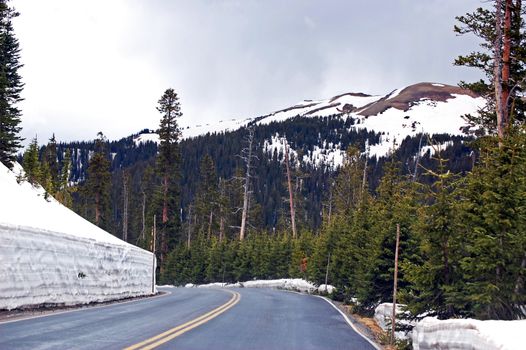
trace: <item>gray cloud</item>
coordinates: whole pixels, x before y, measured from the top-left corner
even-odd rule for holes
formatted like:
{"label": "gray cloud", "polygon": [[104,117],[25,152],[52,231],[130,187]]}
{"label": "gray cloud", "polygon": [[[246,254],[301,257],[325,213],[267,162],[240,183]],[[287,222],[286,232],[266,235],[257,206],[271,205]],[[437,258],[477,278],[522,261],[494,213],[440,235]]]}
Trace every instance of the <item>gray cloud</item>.
{"label": "gray cloud", "polygon": [[24,135],[30,137],[37,132],[42,140],[55,131],[60,140],[92,139],[99,129],[116,139],[145,127],[155,128],[159,118],[154,105],[166,87],[172,87],[180,94],[185,123],[192,124],[264,114],[307,98],[325,98],[342,92],[355,91],[382,93],[419,81],[434,81],[455,84],[461,79],[470,80],[478,78],[478,72],[451,66],[454,57],[477,47],[474,38],[456,38],[452,31],[455,16],[473,10],[482,4],[479,0],[387,0],[383,1],[243,0],[141,1],[137,0],[91,1],[85,6],[65,0],[38,1],[14,0],[14,4],[22,13],[15,26],[23,49],[22,56],[26,66],[22,72],[26,83],[24,110]]}

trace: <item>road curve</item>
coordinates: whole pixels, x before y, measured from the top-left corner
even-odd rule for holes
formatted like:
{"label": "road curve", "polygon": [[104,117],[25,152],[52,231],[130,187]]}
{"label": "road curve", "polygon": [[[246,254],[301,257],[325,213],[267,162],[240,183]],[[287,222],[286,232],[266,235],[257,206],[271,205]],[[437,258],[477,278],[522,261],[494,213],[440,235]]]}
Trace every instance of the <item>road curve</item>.
{"label": "road curve", "polygon": [[339,312],[321,298],[268,289],[237,289],[233,290],[170,288],[168,295],[101,307],[90,308],[0,324],[0,349],[122,349],[126,348],[139,349],[310,349],[375,349],[372,345],[350,327]]}

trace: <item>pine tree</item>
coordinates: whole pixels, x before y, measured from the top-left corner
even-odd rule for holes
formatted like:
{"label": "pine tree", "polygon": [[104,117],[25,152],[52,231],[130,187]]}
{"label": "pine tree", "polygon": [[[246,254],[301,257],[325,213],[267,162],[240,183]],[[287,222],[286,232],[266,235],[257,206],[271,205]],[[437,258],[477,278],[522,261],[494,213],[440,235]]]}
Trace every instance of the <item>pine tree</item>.
{"label": "pine tree", "polygon": [[178,96],[173,89],[169,88],[164,93],[158,103],[157,109],[162,115],[158,132],[160,140],[158,149],[157,166],[157,174],[161,180],[161,184],[159,188],[161,200],[161,226],[159,230],[160,242],[159,256],[161,269],[162,269],[165,255],[175,246],[178,231],[180,227],[180,171],[181,157],[179,147],[181,133],[176,120],[182,116],[181,109]]}
{"label": "pine tree", "polygon": [[459,227],[462,238],[462,256],[460,260],[460,271],[463,283],[457,285],[455,300],[462,308],[466,316],[482,319],[514,319],[526,316],[523,307],[526,302],[525,278],[526,274],[526,153],[524,146],[526,139],[524,126],[518,130],[512,130],[509,135],[499,147],[499,140],[492,138],[482,147],[480,164],[466,177],[466,185],[460,192],[460,201],[457,210],[460,216]]}
{"label": "pine tree", "polygon": [[58,185],[57,190],[55,197],[60,203],[69,208],[72,208],[72,194],[75,190],[73,187],[69,186],[69,179],[71,170],[71,153],[70,149],[66,149],[64,153],[64,158],[61,163],[60,178]]}
{"label": "pine tree", "polygon": [[39,158],[39,149],[38,144],[36,136],[31,142],[28,147],[23,156],[23,166],[25,173],[25,179],[32,184],[35,185],[37,184],[41,177],[41,169]]}
{"label": "pine tree", "polygon": [[406,300],[412,315],[421,315],[436,316],[441,319],[451,318],[459,315],[461,311],[457,306],[455,300],[454,285],[459,282],[459,263],[462,239],[457,226],[457,212],[455,208],[456,197],[455,190],[459,183],[458,177],[446,170],[446,159],[445,161],[438,152],[436,159],[438,164],[436,172],[428,169],[424,174],[434,179],[431,185],[422,184],[423,194],[423,204],[418,210],[418,215],[414,227],[415,232],[420,238],[420,249],[418,253],[422,260],[420,264],[407,263],[403,267],[407,281],[411,283],[410,294]]}
{"label": "pine tree", "polygon": [[59,181],[60,183],[59,175],[57,157],[57,145],[54,133],[45,148],[44,155],[43,164],[44,162],[49,170],[49,178],[50,176],[49,186],[45,189],[54,196],[59,188]]}
{"label": "pine tree", "polygon": [[20,124],[21,111],[16,104],[22,100],[20,96],[23,88],[23,84],[18,71],[23,65],[19,63],[20,55],[19,43],[14,34],[12,19],[18,16],[17,12],[7,5],[8,0],[0,0],[0,161],[6,166],[11,169],[16,158],[16,154],[21,145],[20,143],[23,139],[18,135],[21,129]]}
{"label": "pine tree", "polygon": [[95,149],[93,155],[90,159],[87,171],[86,192],[88,197],[90,200],[94,215],[92,219],[95,224],[105,229],[109,229],[110,224],[109,203],[109,192],[111,183],[110,168],[110,163],[106,148],[106,139],[100,131],[97,135],[98,137],[95,141]]}
{"label": "pine tree", "polygon": [[197,216],[197,225],[196,230],[205,234],[209,240],[213,232],[216,232],[218,228],[217,222],[218,210],[218,204],[219,194],[217,186],[217,180],[214,162],[208,154],[203,157],[201,161],[199,177],[200,179],[194,203],[195,213]]}

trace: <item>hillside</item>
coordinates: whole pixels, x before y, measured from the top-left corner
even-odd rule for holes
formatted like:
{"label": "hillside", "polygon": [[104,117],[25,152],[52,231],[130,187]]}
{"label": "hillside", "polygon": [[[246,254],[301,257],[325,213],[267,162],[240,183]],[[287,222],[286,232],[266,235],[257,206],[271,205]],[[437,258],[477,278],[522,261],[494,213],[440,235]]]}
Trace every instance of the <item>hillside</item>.
{"label": "hillside", "polygon": [[[236,171],[244,166],[238,156],[246,145],[245,138],[248,125],[255,128],[255,153],[259,160],[254,168],[253,196],[259,212],[255,216],[257,226],[271,230],[285,224],[287,208],[283,160],[284,144],[289,145],[295,169],[294,177],[300,201],[297,205],[302,221],[299,226],[316,228],[320,225],[324,204],[327,200],[331,181],[343,161],[346,149],[351,145],[357,145],[369,158],[367,179],[371,190],[375,189],[382,174],[382,166],[391,149],[395,150],[394,156],[401,162],[405,173],[415,173],[417,161],[428,168],[433,166],[430,157],[439,146],[451,161],[449,167],[456,172],[466,171],[472,165],[471,152],[467,143],[471,138],[466,132],[463,115],[476,112],[485,103],[483,99],[457,87],[433,83],[421,83],[392,91],[384,95],[371,96],[363,93],[345,93],[323,100],[308,100],[263,116],[222,122],[206,125],[182,126],[182,216],[184,223],[198,187],[200,163],[206,153],[213,158],[217,178],[229,180],[234,178]],[[153,166],[153,158],[157,151],[158,135],[149,130],[116,141],[108,142],[108,151],[111,156],[112,179],[111,202],[113,224],[106,228],[118,236],[122,228],[122,176],[124,169],[131,175],[132,203],[131,229],[133,242],[137,239],[141,229],[141,194],[146,168]],[[82,184],[86,176],[85,170],[94,146],[92,142],[59,144],[58,155],[60,162],[66,148],[72,149],[72,182]],[[75,211],[87,217],[91,217],[90,210],[85,208],[82,191],[75,195]],[[231,225],[235,226],[237,214],[232,217]],[[236,206],[235,199],[231,197],[232,207]]]}

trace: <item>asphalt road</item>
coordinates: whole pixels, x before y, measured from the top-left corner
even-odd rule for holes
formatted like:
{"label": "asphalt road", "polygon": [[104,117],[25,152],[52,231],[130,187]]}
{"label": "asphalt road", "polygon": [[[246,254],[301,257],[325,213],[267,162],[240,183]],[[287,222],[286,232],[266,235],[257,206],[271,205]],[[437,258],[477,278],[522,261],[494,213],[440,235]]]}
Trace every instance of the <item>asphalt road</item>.
{"label": "asphalt road", "polygon": [[135,349],[328,349],[375,349],[372,345],[354,331],[347,323],[339,312],[323,299],[294,293],[267,289],[239,289],[231,290],[170,288],[168,295],[106,306],[84,309],[6,323],[0,323],[0,349]]}

